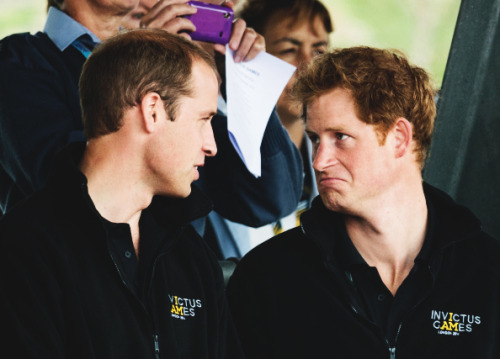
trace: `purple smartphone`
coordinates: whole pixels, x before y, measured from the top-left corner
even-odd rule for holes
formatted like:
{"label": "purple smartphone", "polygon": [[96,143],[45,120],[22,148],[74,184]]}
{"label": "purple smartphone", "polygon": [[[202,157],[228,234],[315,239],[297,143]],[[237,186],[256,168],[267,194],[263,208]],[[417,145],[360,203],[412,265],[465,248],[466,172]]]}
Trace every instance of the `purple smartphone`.
{"label": "purple smartphone", "polygon": [[196,31],[189,34],[193,40],[217,43],[226,45],[230,38],[234,13],[231,8],[197,1],[190,1],[186,4],[197,7],[197,14],[184,16],[191,20],[196,27]]}

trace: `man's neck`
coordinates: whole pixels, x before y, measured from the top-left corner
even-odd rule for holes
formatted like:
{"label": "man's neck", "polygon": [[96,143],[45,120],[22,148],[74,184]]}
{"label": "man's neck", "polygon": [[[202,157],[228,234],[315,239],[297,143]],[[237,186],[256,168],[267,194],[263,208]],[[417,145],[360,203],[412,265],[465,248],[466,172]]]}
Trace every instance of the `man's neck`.
{"label": "man's neck", "polygon": [[383,282],[393,295],[408,275],[414,264],[414,260],[422,248],[427,228],[427,217],[428,213],[425,198],[421,184],[413,192],[407,191],[403,193],[392,193],[392,199],[386,201],[370,216],[359,217],[355,216],[345,216],[346,229],[356,249],[370,266],[376,267]]}
{"label": "man's neck", "polygon": [[113,223],[126,223],[130,226],[133,243],[137,253],[139,244],[139,221],[143,210],[149,206],[154,195],[141,180],[141,174],[134,169],[132,159],[133,155],[129,155],[117,148],[104,148],[100,146],[94,146],[90,143],[87,148],[80,164],[80,169],[87,178],[88,192],[97,210],[102,217]]}

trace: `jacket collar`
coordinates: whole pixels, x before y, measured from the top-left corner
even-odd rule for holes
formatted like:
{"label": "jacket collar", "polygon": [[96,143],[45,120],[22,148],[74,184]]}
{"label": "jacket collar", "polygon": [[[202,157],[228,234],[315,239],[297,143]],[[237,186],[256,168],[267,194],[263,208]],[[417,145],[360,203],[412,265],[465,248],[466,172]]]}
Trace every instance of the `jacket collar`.
{"label": "jacket collar", "polygon": [[[48,189],[54,191],[55,197],[63,201],[60,205],[84,211],[88,215],[101,218],[94,206],[88,194],[87,185],[87,179],[83,173],[79,170],[78,166],[85,149],[85,142],[77,142],[71,144],[59,153],[56,159],[47,184]],[[207,215],[212,209],[212,203],[196,186],[192,185],[192,190],[190,195],[186,198],[171,198],[160,196],[155,196],[152,201],[149,207],[154,217],[161,223],[178,226],[187,225],[193,220]]]}
{"label": "jacket collar", "polygon": [[[432,246],[432,252],[443,249],[452,243],[469,238],[481,231],[481,225],[479,219],[467,208],[458,204],[449,196],[442,191],[426,183],[423,183],[425,197],[429,208],[429,213],[434,217],[429,220],[433,222],[432,229],[433,233]],[[326,208],[321,200],[319,195],[313,201],[311,208],[301,215],[301,226],[304,233],[318,247],[323,259],[330,260],[338,243],[338,239],[344,226],[343,217],[340,213],[330,211]]]}

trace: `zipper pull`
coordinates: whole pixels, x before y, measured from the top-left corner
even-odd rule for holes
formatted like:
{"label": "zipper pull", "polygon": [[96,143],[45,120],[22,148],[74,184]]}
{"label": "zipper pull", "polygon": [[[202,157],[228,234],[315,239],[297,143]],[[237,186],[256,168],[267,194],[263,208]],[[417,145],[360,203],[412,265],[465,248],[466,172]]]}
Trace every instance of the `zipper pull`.
{"label": "zipper pull", "polygon": [[390,355],[390,359],[394,359],[396,358],[395,354],[396,348],[394,347],[390,347],[389,349]]}
{"label": "zipper pull", "polygon": [[157,334],[155,334],[154,337],[154,345],[155,359],[159,359],[160,358],[159,355],[160,352],[159,347],[159,338]]}

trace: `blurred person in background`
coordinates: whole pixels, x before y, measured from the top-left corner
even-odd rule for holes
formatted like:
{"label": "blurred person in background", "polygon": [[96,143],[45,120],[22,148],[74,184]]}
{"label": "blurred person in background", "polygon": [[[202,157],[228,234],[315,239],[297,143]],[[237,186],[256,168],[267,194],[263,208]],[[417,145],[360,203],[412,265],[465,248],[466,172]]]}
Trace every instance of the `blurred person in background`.
{"label": "blurred person in background", "polygon": [[31,194],[45,183],[56,153],[68,143],[84,139],[78,90],[78,81],[83,64],[97,43],[118,33],[123,16],[135,8],[139,0],[116,0],[112,1],[98,0],[48,0],[48,14],[44,30],[33,35],[26,33],[11,35],[1,40],[0,53],[0,134],[0,211],[5,213],[17,203]]}

